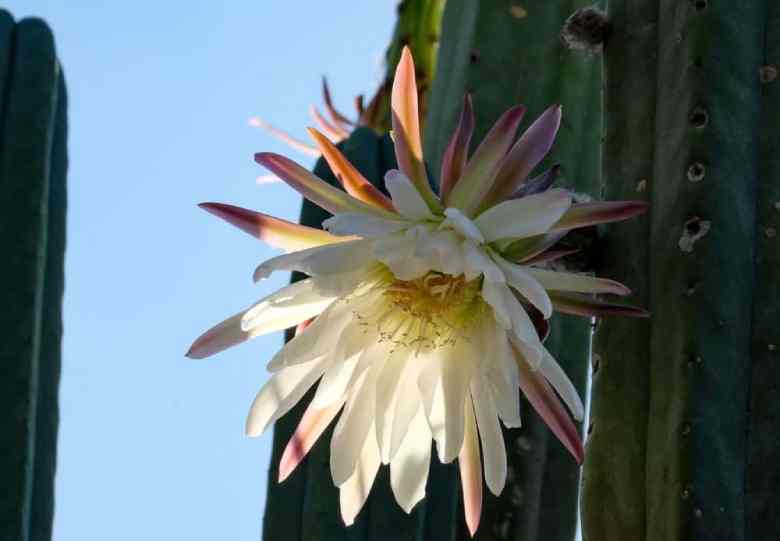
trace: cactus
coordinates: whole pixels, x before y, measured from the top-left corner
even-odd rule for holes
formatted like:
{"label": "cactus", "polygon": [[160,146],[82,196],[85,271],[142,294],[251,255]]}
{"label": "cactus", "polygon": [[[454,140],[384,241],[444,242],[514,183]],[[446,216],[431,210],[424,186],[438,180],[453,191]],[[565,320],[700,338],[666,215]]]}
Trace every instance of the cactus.
{"label": "cactus", "polygon": [[63,285],[66,149],[66,106],[64,84],[55,52],[53,37],[47,25],[40,20],[28,19],[15,23],[10,14],[0,10],[0,88],[3,134],[0,150],[0,242],[7,256],[4,263],[4,282],[14,285],[3,289],[0,327],[4,328],[0,359],[5,374],[0,379],[0,397],[3,415],[0,460],[4,490],[0,505],[0,538],[21,541],[50,539],[53,511],[53,493],[58,417],[57,394],[60,366],[61,308]]}
{"label": "cactus", "polygon": [[780,62],[780,5],[768,2],[766,15],[764,63],[759,74],[762,84],[762,123],[760,129],[760,178],[757,209],[756,277],[753,313],[752,374],[750,411],[751,418],[747,478],[747,522],[755,539],[767,539],[780,538],[780,524],[777,519],[779,511],[777,489],[780,484],[780,467],[776,459],[778,450],[777,435],[780,419],[780,383],[776,366],[780,350],[780,340],[776,328],[780,315],[780,279],[778,275],[780,260],[777,232],[780,228],[780,163],[778,157],[780,142],[776,121],[780,107],[780,91],[777,66]]}
{"label": "cactus", "polygon": [[[559,39],[559,32],[568,15],[586,2],[571,0],[563,2],[531,1],[520,4],[495,0],[488,1],[448,0],[444,14],[438,67],[432,90],[426,128],[425,152],[431,166],[436,171],[458,117],[464,92],[472,93],[476,115],[475,140],[480,140],[499,114],[512,105],[522,103],[528,106],[527,118],[534,118],[551,103],[560,102],[563,106],[563,120],[558,140],[546,163],[562,162],[564,179],[559,183],[578,192],[595,194],[599,170],[599,117],[598,112],[599,60],[567,50]],[[485,502],[483,519],[477,539],[573,539],[576,526],[579,468],[526,404],[523,428],[505,431],[510,471],[508,485],[500,498],[488,497]],[[585,319],[556,315],[552,322],[553,330],[547,345],[584,396],[590,340],[590,323]],[[439,499],[450,493],[449,512],[454,514],[458,510],[456,480],[447,479],[453,488],[443,487],[428,493],[428,500]],[[465,538],[467,534],[461,526],[456,538]],[[448,519],[443,515],[437,523],[442,526]]]}
{"label": "cactus", "polygon": [[[587,447],[583,487],[583,539],[602,541],[630,539],[749,539],[748,528],[753,527],[756,539],[777,538],[775,515],[766,516],[769,494],[752,492],[767,469],[776,475],[776,439],[765,431],[776,428],[776,401],[771,400],[777,372],[769,368],[772,314],[777,315],[776,244],[764,234],[758,245],[759,265],[755,287],[756,207],[764,229],[778,220],[770,211],[778,192],[774,166],[772,93],[766,92],[767,121],[761,128],[759,70],[765,56],[774,52],[764,4],[697,1],[610,0],[607,6],[613,32],[604,48],[605,72],[603,178],[606,197],[645,196],[652,204],[649,218],[610,231],[605,239],[605,272],[617,279],[628,278],[653,313],[652,321],[601,321],[595,334],[592,430]],[[753,331],[753,412],[753,442],[748,453],[751,341],[751,318],[756,322]],[[747,455],[753,462],[753,484],[746,503]]]}

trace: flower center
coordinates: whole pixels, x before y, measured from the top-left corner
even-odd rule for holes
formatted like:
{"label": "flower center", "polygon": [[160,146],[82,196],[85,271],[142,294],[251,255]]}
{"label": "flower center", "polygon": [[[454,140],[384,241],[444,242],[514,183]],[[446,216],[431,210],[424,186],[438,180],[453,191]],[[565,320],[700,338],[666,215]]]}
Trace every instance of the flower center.
{"label": "flower center", "polygon": [[486,307],[480,296],[481,279],[467,281],[462,275],[454,276],[432,271],[415,280],[400,280],[392,278],[380,285],[382,302],[375,303],[368,309],[354,314],[367,332],[376,331],[379,341],[389,341],[395,346],[415,349],[417,353],[445,346],[453,346],[460,340],[470,340],[474,325]]}

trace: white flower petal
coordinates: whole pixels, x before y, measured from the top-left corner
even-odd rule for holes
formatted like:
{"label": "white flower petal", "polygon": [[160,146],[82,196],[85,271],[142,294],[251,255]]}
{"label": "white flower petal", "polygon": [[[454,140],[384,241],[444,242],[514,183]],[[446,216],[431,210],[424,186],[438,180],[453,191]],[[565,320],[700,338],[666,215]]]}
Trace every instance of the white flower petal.
{"label": "white flower petal", "polygon": [[341,334],[345,327],[352,319],[352,313],[347,304],[337,301],[332,304],[305,329],[297,334],[278,351],[267,365],[267,370],[275,372],[285,367],[309,362],[315,358],[335,349]]}
{"label": "white flower petal", "polygon": [[398,220],[393,220],[371,215],[356,213],[346,213],[335,215],[323,221],[322,225],[324,229],[335,235],[358,235],[362,237],[375,237],[390,234],[401,230],[411,225],[407,222]]}
{"label": "white flower petal", "polygon": [[552,303],[544,287],[529,273],[527,269],[519,265],[513,264],[497,255],[494,255],[494,260],[503,272],[506,278],[508,284],[516,290],[541,312],[545,319],[549,319],[552,315],[553,309]]}
{"label": "white flower petal", "polygon": [[324,310],[335,300],[335,296],[324,296],[315,286],[311,280],[302,280],[285,287],[264,299],[245,313],[241,321],[242,330],[263,334],[272,332],[292,327],[319,314]]}
{"label": "white flower petal", "polygon": [[339,487],[339,495],[341,515],[346,526],[352,525],[357,515],[364,505],[372,486],[380,465],[380,458],[375,438],[369,434],[363,443],[356,469],[349,479]]}
{"label": "white flower petal", "polygon": [[410,513],[415,504],[424,498],[429,471],[432,440],[423,409],[419,407],[416,414],[412,419],[406,435],[390,465],[391,485],[396,501],[406,513]]}
{"label": "white flower petal", "polygon": [[520,238],[543,234],[556,223],[571,205],[571,197],[569,193],[563,190],[556,189],[517,199],[504,201],[482,213],[475,219],[475,223],[487,241],[491,242],[499,239],[513,237]]}
{"label": "white flower petal", "polygon": [[499,416],[507,427],[521,427],[519,387],[519,374],[516,360],[505,331],[496,326],[494,335],[490,338],[493,355],[493,362],[483,364],[482,374],[490,388],[492,395],[495,400]]}
{"label": "white flower petal", "polygon": [[459,233],[464,237],[478,244],[483,244],[485,240],[482,234],[473,221],[464,215],[459,209],[453,208],[447,208],[444,212],[446,218],[441,224],[440,228],[450,227]]}
{"label": "white flower petal", "polygon": [[471,280],[481,275],[485,276],[486,281],[499,283],[503,283],[505,279],[503,272],[487,254],[484,248],[476,246],[472,241],[463,241],[464,265],[465,276],[467,280]]}
{"label": "white flower petal", "polygon": [[311,403],[311,407],[318,409],[322,409],[340,401],[342,401],[359,359],[359,355],[354,355],[346,359],[338,357],[344,354],[340,351],[336,356],[333,363],[323,375],[319,383],[314,397]]}
{"label": "white flower petal", "polygon": [[388,464],[390,460],[392,429],[394,422],[394,415],[399,397],[404,391],[400,386],[400,381],[409,358],[409,351],[405,348],[398,348],[391,353],[377,379],[376,389],[375,413],[377,442],[380,450],[380,454],[383,464]]}
{"label": "white flower petal", "polygon": [[463,405],[474,368],[473,364],[476,360],[474,351],[462,344],[433,350],[426,355],[427,359],[421,359],[425,364],[418,378],[418,387],[420,391],[432,434],[437,444],[437,452],[442,463],[449,463],[457,457],[463,443]]}
{"label": "white flower petal", "polygon": [[413,256],[424,263],[424,267],[428,270],[433,270],[456,276],[463,273],[465,268],[465,261],[463,256],[462,239],[453,231],[430,231],[420,228],[418,231]]}
{"label": "white flower petal", "polygon": [[336,426],[331,441],[330,466],[334,484],[340,486],[350,478],[355,470],[361,448],[361,444],[374,427],[376,380],[383,363],[381,359],[376,359],[375,363],[365,372],[358,379],[350,394],[348,401]]}
{"label": "white flower petal", "polygon": [[542,355],[542,346],[532,321],[507,285],[485,280],[482,287],[482,297],[493,309],[495,318],[501,326],[507,329],[511,329],[510,338],[527,356],[528,361],[533,365],[538,365]]}
{"label": "white flower petal", "polygon": [[444,402],[442,386],[442,372],[439,358],[425,359],[425,364],[419,373],[417,383],[427,420],[433,437],[436,443],[437,453],[442,461],[446,441],[445,439],[446,433],[445,428],[446,412]]}
{"label": "white flower petal", "polygon": [[[407,362],[404,370],[401,376],[399,387],[403,392],[403,398],[396,401],[392,422],[390,450],[389,457],[392,460],[399,448],[409,429],[412,420],[418,411],[423,408],[419,392],[417,388],[417,378],[419,374],[419,367],[420,363],[414,358],[411,362]],[[428,430],[430,439],[430,428]]]}
{"label": "white flower petal", "polygon": [[482,446],[482,451],[486,484],[494,495],[499,496],[505,484],[507,475],[507,460],[504,441],[499,423],[497,410],[488,386],[482,377],[474,377],[471,382],[471,393]]}
{"label": "white flower petal", "polygon": [[288,367],[273,375],[267,383],[261,388],[253,402],[246,423],[246,434],[253,437],[258,436],[264,431],[267,426],[286,413],[302,398],[305,393],[320,377],[327,368],[330,361],[328,356],[323,355],[308,363]]}
{"label": "white flower petal", "polygon": [[391,236],[377,240],[374,247],[374,257],[389,267],[395,276],[401,280],[413,280],[422,276],[430,270],[426,263],[413,255],[415,248],[417,236],[416,229],[406,231],[403,235]]}
{"label": "white flower petal", "polygon": [[544,348],[542,360],[539,366],[538,370],[547,380],[559,395],[571,412],[575,420],[580,421],[584,418],[584,406],[576,389],[566,374],[551,354]]}
{"label": "white flower petal", "polygon": [[385,176],[385,184],[396,210],[404,217],[416,221],[423,221],[433,219],[433,216],[427,204],[416,188],[407,177],[397,170],[389,170]]}
{"label": "white flower petal", "polygon": [[278,256],[270,259],[261,264],[254,272],[255,281],[267,278],[272,272],[282,270],[299,271],[313,276],[353,271],[371,262],[373,258],[373,240],[369,239],[354,240],[312,248]]}

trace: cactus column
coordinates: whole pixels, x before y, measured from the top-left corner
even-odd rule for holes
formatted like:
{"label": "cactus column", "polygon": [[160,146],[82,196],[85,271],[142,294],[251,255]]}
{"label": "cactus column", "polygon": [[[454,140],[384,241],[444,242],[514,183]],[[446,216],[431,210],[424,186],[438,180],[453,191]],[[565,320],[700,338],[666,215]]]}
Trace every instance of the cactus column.
{"label": "cactus column", "polygon": [[752,379],[750,412],[751,418],[747,480],[747,521],[753,539],[780,539],[780,499],[777,494],[780,483],[780,463],[777,459],[780,428],[780,372],[777,367],[780,356],[780,333],[777,328],[780,317],[780,262],[780,172],[780,80],[777,75],[780,62],[780,4],[768,1],[765,19],[763,65],[759,73],[762,84],[762,122],[760,132],[761,161],[757,211],[756,274],[753,319]]}
{"label": "cactus column", "polygon": [[0,538],[12,541],[42,541],[51,538],[58,415],[57,395],[60,367],[61,312],[65,221],[66,111],[64,86],[50,29],[40,20],[28,19],[15,24],[8,12],[0,11],[0,130],[0,244],[5,255],[2,274],[5,286],[0,293],[0,329],[0,365],[3,371],[0,377],[0,478],[4,481],[0,502]]}
{"label": "cactus column", "polygon": [[745,497],[752,307],[754,295],[754,249],[756,226],[756,191],[759,175],[759,70],[763,54],[764,2],[737,3],[702,0],[609,0],[613,34],[605,48],[605,99],[604,192],[610,199],[633,191],[645,195],[652,205],[648,220],[608,234],[605,261],[610,274],[639,288],[653,315],[651,323],[604,321],[597,330],[594,350],[593,429],[588,442],[584,478],[583,517],[585,540],[747,539]]}

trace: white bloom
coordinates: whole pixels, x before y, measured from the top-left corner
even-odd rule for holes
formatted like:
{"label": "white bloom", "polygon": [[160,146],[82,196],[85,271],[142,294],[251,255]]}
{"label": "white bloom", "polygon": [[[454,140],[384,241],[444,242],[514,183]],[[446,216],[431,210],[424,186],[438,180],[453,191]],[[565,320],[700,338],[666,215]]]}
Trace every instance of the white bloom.
{"label": "white bloom", "polygon": [[[440,196],[431,191],[422,161],[411,58],[406,50],[398,69],[393,94],[395,144],[400,170],[388,172],[385,179],[390,199],[377,190],[323,137],[314,138],[348,193],[335,189],[287,159],[273,154],[258,154],[255,159],[334,216],[322,224],[328,233],[226,205],[207,204],[203,207],[260,238],[291,251],[260,264],[254,278],[261,279],[276,271],[301,271],[310,277],[288,286],[214,327],[195,341],[188,355],[200,359],[258,335],[299,325],[299,332],[268,363],[273,375],[254,400],[247,420],[246,433],[255,437],[292,408],[317,382],[316,392],[280,462],[280,482],[289,475],[340,411],[331,442],[330,465],[334,483],[339,487],[343,522],[351,525],[366,499],[380,464],[389,464],[392,489],[398,504],[407,512],[425,496],[432,441],[441,462],[459,461],[468,527],[473,534],[478,525],[482,499],[482,473],[490,491],[500,495],[506,481],[507,461],[500,425],[520,427],[519,395],[520,390],[579,462],[583,452],[577,429],[561,404],[565,403],[574,419],[581,420],[585,409],[573,385],[544,346],[537,325],[551,316],[554,308],[581,314],[630,309],[572,295],[585,292],[627,294],[627,288],[610,280],[540,268],[539,259],[568,229],[626,217],[626,206],[576,206],[567,191],[541,189],[532,181],[520,198],[516,191],[551,146],[560,118],[560,108],[550,108],[509,151],[522,110],[514,109],[501,118],[471,159],[455,164],[463,149],[448,149],[443,175],[459,174],[458,179],[444,178]],[[469,143],[461,132],[469,123],[462,119],[452,144]],[[518,179],[507,172],[509,166],[525,173]]]}

